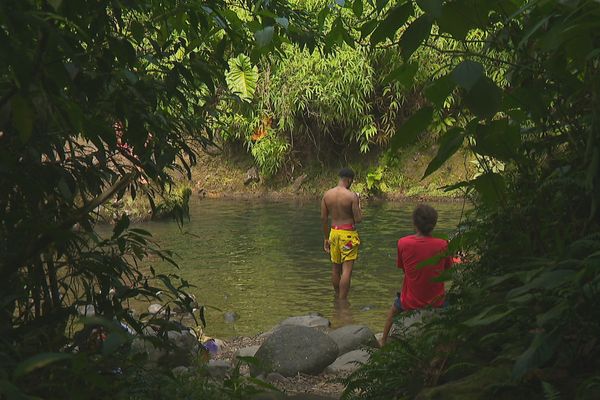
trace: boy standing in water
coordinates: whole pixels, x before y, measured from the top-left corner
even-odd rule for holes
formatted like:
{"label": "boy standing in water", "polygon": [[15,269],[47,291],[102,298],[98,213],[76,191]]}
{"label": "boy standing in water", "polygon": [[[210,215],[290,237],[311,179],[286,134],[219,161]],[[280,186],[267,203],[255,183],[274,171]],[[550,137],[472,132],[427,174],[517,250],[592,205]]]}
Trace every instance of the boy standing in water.
{"label": "boy standing in water", "polygon": [[[338,185],[325,193],[321,203],[321,216],[324,238],[324,250],[330,254],[333,265],[332,270],[332,283],[338,300],[346,300],[349,292],[353,265],[358,256],[358,249],[360,241],[355,224],[362,221],[362,213],[358,195],[350,190],[354,177],[354,172],[348,168],[343,168],[339,173]],[[329,224],[329,217],[331,213],[331,230]]]}
{"label": "boy standing in water", "polygon": [[442,254],[447,251],[447,244],[445,240],[432,237],[431,233],[437,222],[437,211],[429,205],[421,204],[415,208],[412,216],[416,234],[404,237],[399,240],[397,246],[398,252],[397,267],[404,270],[404,278],[402,290],[398,295],[388,313],[381,341],[381,346],[386,343],[395,315],[402,311],[415,310],[430,307],[443,307],[445,300],[445,290],[443,282],[435,282],[431,280],[437,277],[445,270],[450,268],[452,264],[452,257],[444,257],[432,265],[420,264],[429,259]]}

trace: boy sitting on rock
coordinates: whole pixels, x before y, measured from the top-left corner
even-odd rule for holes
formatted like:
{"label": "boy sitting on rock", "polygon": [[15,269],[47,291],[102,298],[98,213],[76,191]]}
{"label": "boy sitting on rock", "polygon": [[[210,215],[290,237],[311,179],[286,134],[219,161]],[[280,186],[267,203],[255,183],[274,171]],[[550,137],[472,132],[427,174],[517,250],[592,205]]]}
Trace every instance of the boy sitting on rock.
{"label": "boy sitting on rock", "polygon": [[381,346],[386,343],[395,315],[402,311],[415,310],[432,307],[436,308],[443,307],[445,303],[445,292],[444,283],[431,281],[452,265],[452,257],[443,257],[436,261],[431,258],[444,254],[447,250],[447,244],[445,240],[432,237],[431,234],[437,222],[437,211],[431,206],[424,204],[420,204],[415,209],[412,216],[416,234],[407,236],[398,240],[397,248],[398,252],[397,267],[404,270],[404,278],[402,290],[398,295],[388,313],[381,341]]}

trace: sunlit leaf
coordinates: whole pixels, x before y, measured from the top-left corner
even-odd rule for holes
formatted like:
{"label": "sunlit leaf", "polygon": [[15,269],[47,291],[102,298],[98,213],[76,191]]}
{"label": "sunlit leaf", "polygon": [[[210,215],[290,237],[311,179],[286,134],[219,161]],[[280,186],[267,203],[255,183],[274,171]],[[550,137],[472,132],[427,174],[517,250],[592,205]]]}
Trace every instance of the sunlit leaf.
{"label": "sunlit leaf", "polygon": [[226,81],[230,90],[244,100],[249,101],[253,98],[258,80],[258,70],[257,66],[253,66],[249,57],[241,53],[238,57],[229,60],[229,71],[226,72]]}

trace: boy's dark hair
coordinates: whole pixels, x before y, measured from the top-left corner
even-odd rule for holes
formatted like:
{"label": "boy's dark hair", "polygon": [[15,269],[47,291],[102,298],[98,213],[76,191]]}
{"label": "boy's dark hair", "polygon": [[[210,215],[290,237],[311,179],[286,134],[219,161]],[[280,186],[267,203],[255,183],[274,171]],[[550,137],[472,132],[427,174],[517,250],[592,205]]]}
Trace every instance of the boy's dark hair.
{"label": "boy's dark hair", "polygon": [[341,178],[347,178],[354,179],[355,175],[354,171],[352,169],[348,168],[343,168],[339,171],[338,176]]}
{"label": "boy's dark hair", "polygon": [[437,211],[432,207],[426,204],[419,204],[413,212],[413,223],[420,233],[425,235],[429,235],[432,231],[436,225],[438,216]]}

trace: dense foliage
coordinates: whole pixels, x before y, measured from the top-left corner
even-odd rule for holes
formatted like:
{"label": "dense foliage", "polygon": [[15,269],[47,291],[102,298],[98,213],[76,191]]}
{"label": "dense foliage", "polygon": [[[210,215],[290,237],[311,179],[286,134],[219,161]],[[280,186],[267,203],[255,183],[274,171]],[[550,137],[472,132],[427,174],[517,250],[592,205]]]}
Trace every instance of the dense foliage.
{"label": "dense foliage", "polygon": [[[450,309],[439,318],[424,325],[417,336],[387,348],[351,378],[347,398],[411,398],[424,388],[466,377],[458,383],[420,392],[424,398],[454,391],[470,398],[509,398],[514,396],[592,398],[598,397],[599,345],[600,242],[598,203],[600,196],[600,131],[598,123],[600,84],[599,34],[600,6],[595,1],[419,1],[377,2],[378,12],[366,16],[360,30],[371,32],[371,43],[396,47],[409,64],[416,49],[423,46],[453,57],[450,63],[432,76],[424,91],[428,101],[406,121],[390,141],[392,154],[411,142],[431,124],[445,99],[452,94],[458,104],[451,112],[455,119],[440,137],[438,155],[431,161],[426,175],[436,170],[463,145],[476,157],[481,173],[474,179],[457,185],[465,190],[476,206],[450,245],[452,251],[466,251],[468,263],[458,266],[445,280],[453,280]],[[440,36],[461,43],[456,49],[437,46]],[[332,29],[325,40],[332,45],[338,44],[340,34]],[[360,16],[361,0],[348,5]],[[485,372],[493,371],[491,383]]]}
{"label": "dense foliage", "polygon": [[[303,29],[303,16],[282,3],[174,1],[6,1],[0,2],[0,223],[0,299],[0,398],[30,395],[59,398],[102,398],[130,388],[116,371],[130,365],[120,349],[129,340],[115,321],[124,321],[141,336],[149,323],[159,329],[158,340],[171,325],[161,318],[134,318],[129,311],[130,299],[162,297],[162,301],[191,312],[193,300],[183,292],[187,283],[172,277],[153,274],[152,263],[162,260],[173,263],[170,254],[159,249],[146,231],[130,229],[128,216],[119,216],[112,233],[96,231],[96,209],[108,201],[125,196],[146,196],[154,209],[155,199],[170,190],[174,170],[187,174],[195,160],[195,147],[212,141],[209,122],[216,110],[211,100],[225,83],[226,60],[237,53],[250,52],[255,59],[280,45],[285,36],[303,43],[312,41],[312,35]],[[76,318],[78,306],[95,310],[96,319],[84,321],[83,337],[99,332],[108,336],[102,349],[79,342],[79,354],[71,353],[73,330],[83,327]],[[162,202],[170,210],[179,208],[180,221],[186,213],[179,205]],[[275,23],[286,20],[286,30]],[[180,195],[184,205],[189,192]]]}

